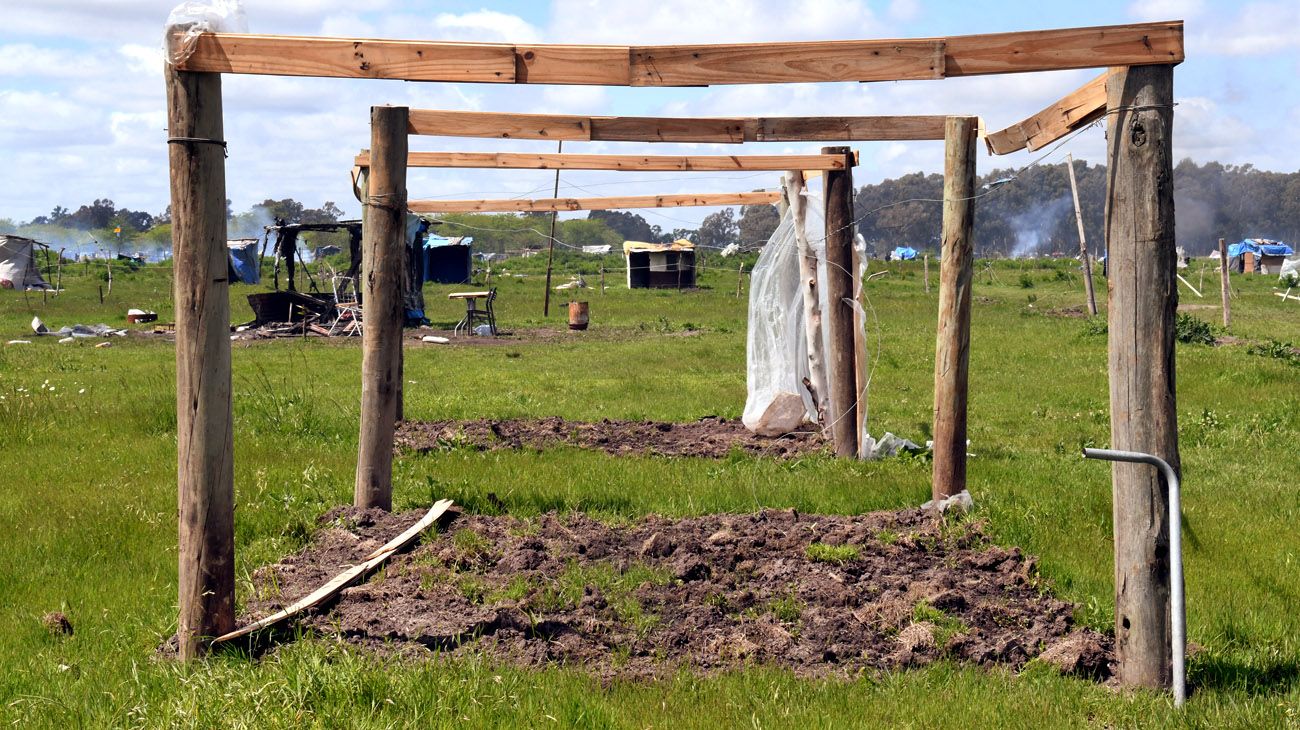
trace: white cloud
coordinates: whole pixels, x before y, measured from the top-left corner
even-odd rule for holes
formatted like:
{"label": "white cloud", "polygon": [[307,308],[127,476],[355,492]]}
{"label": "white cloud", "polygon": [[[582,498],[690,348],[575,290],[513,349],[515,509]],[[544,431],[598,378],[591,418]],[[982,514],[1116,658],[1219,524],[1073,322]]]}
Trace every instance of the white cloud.
{"label": "white cloud", "polygon": [[715,43],[767,40],[806,40],[850,37],[867,38],[877,36],[881,29],[875,15],[867,5],[859,0],[770,0],[766,2],[747,0],[659,0],[652,3],[608,2],[604,0],[556,0],[552,7],[552,36],[574,43],[661,44],[706,42]]}
{"label": "white cloud", "polygon": [[437,15],[434,20],[434,26],[440,37],[464,41],[534,43],[540,41],[540,34],[536,28],[518,16],[489,10],[480,10],[459,15],[444,13]]}
{"label": "white cloud", "polygon": [[1142,0],[1130,4],[1129,9],[1129,14],[1145,21],[1183,20],[1190,19],[1200,16],[1204,10],[1205,4],[1204,0]]}

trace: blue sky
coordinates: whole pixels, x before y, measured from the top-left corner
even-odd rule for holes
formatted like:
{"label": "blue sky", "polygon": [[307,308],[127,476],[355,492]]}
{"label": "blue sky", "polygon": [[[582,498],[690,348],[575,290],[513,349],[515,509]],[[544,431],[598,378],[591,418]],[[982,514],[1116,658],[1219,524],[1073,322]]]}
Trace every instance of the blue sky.
{"label": "blue sky", "polygon": [[[992,4],[930,0],[765,0],[657,0],[653,3],[612,0],[555,0],[548,2],[398,2],[394,0],[246,0],[247,29],[260,33],[518,42],[681,43],[932,36],[1177,19],[1187,20],[1187,61],[1176,70],[1175,155],[1294,172],[1300,163],[1300,1],[1212,3],[1199,0],[1107,1],[1084,3],[1008,2]],[[427,84],[264,77],[225,77],[225,125],[229,143],[228,194],[237,212],[265,198],[295,197],[313,207],[331,199],[353,215],[360,211],[347,186],[351,156],[368,144],[368,106],[397,103],[422,108],[672,116],[969,113],[981,115],[991,131],[1015,122],[1088,80],[1093,70],[919,82],[654,89]],[[167,205],[165,122],[159,41],[174,0],[0,0],[0,158],[8,163],[0,184],[0,218],[29,219],[59,205],[76,206],[104,196],[133,209],[160,211]],[[562,195],[608,195],[745,190],[778,185],[775,175],[573,173],[562,176]],[[541,171],[412,171],[410,197],[548,197],[552,176]],[[914,171],[939,171],[941,143],[862,143],[858,182],[870,182]],[[592,143],[566,146],[569,151],[720,154],[805,152],[817,145],[643,145]],[[412,149],[549,151],[550,143],[422,138]],[[1078,136],[1050,158],[1103,159],[1105,138],[1097,128]],[[695,223],[709,210],[645,211],[646,218],[667,228]],[[1037,155],[981,156],[980,171],[1024,165]]]}

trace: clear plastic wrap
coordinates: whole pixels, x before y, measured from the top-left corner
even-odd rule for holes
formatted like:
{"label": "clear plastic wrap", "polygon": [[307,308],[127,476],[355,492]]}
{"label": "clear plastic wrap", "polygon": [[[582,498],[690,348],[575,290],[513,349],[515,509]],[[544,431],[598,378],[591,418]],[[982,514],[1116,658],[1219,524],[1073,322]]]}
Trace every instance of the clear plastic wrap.
{"label": "clear plastic wrap", "polygon": [[[804,333],[804,309],[793,217],[788,210],[765,246],[751,275],[747,348],[747,398],[742,420],[748,429],[760,435],[775,436],[791,432],[815,418],[815,407],[803,382],[809,375],[806,340]],[[805,225],[809,240],[820,242],[825,234],[820,202],[810,196]]]}
{"label": "clear plastic wrap", "polygon": [[184,62],[194,52],[199,34],[206,32],[244,33],[248,32],[247,20],[244,12],[242,0],[211,0],[207,2],[198,2],[191,0],[180,4],[171,11],[166,22],[163,40],[164,55],[168,63],[174,65]]}

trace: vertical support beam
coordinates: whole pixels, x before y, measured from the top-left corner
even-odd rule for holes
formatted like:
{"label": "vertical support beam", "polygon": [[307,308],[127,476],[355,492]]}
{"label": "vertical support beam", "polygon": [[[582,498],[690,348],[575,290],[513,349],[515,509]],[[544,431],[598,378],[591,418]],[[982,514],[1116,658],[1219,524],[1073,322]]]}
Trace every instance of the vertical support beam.
{"label": "vertical support beam", "polygon": [[1223,325],[1225,329],[1230,327],[1231,322],[1230,309],[1230,283],[1228,259],[1226,243],[1221,237],[1218,241],[1218,247],[1220,262],[1221,294],[1222,299],[1223,321]]}
{"label": "vertical support beam", "polygon": [[[806,211],[807,199],[803,194],[805,183],[803,171],[787,171],[784,181],[784,199],[788,200],[797,247],[803,305],[805,342],[809,372],[808,382],[805,386],[811,395],[818,422],[825,436],[830,437],[830,391],[824,347],[822,311],[820,301],[819,263],[816,253],[812,248],[806,232]],[[740,284],[738,279],[738,297],[740,290]]]}
{"label": "vertical support beam", "polygon": [[966,490],[968,376],[971,312],[971,284],[973,272],[973,220],[976,171],[975,148],[978,120],[974,117],[947,117],[945,131],[945,171],[934,395],[932,499],[939,500]]}
{"label": "vertical support beam", "polygon": [[363,321],[362,386],[359,449],[353,504],[361,508],[376,507],[390,511],[392,503],[392,456],[401,370],[402,294],[404,259],[408,138],[408,108],[383,106],[371,108],[372,137],[370,174],[363,209]]}
{"label": "vertical support beam", "polygon": [[[1176,425],[1175,370],[1175,320],[1177,299],[1172,142],[1173,67],[1169,64],[1113,69],[1107,81],[1108,134],[1108,177],[1105,230],[1109,254],[1108,305],[1111,448],[1148,453],[1166,460],[1176,471],[1180,469]],[[1167,486],[1157,471],[1140,464],[1117,463],[1112,466],[1115,558],[1117,676],[1123,686],[1170,687],[1172,681],[1168,499]]]}
{"label": "vertical support beam", "polygon": [[233,442],[232,427],[226,208],[221,82],[219,74],[179,72],[169,65],[164,68],[168,105],[169,157],[173,222],[177,384],[179,653],[182,660],[199,656],[203,638],[224,634],[234,628]]}
{"label": "vertical support beam", "polygon": [[1078,193],[1076,177],[1074,171],[1072,155],[1067,153],[1067,167],[1072,193],[1076,219],[1079,236],[1081,261],[1083,270],[1088,307],[1090,315],[1095,317],[1098,313],[1093,280],[1091,262],[1086,243],[1085,230]]}
{"label": "vertical support beam", "polygon": [[822,154],[844,155],[846,162],[843,170],[826,171],[825,176],[826,279],[827,295],[826,325],[829,338],[828,369],[831,430],[836,456],[854,459],[857,455],[856,372],[854,360],[853,310],[850,302],[853,295],[853,242],[854,232],[852,168],[854,163],[851,149],[847,147],[822,147]]}
{"label": "vertical support beam", "polygon": [[853,248],[853,318],[856,410],[855,429],[857,444],[857,458],[866,459],[864,435],[866,430],[868,400],[869,367],[865,326],[865,291],[864,293],[866,251],[858,249],[855,236],[855,244]]}

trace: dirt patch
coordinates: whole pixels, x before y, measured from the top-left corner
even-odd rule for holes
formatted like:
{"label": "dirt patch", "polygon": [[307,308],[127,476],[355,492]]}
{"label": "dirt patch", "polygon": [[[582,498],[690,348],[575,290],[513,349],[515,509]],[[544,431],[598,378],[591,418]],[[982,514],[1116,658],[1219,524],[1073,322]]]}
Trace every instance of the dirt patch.
{"label": "dirt patch", "polygon": [[1062,307],[1045,309],[1041,312],[1048,316],[1077,319],[1085,319],[1090,316],[1086,307],[1079,305],[1073,305]]}
{"label": "dirt patch", "polygon": [[480,449],[543,449],[564,445],[603,450],[612,454],[647,454],[720,458],[736,450],[755,455],[789,457],[821,451],[828,445],[818,431],[797,432],[774,438],[758,436],[746,429],[740,420],[709,417],[694,422],[678,423],[647,421],[603,420],[598,422],[570,421],[556,416],[539,419],[527,419],[408,422],[400,423],[395,441],[399,449],[426,451],[465,446]]}
{"label": "dirt patch", "polygon": [[[557,664],[583,667],[604,679],[664,677],[684,668],[708,673],[752,664],[780,666],[808,676],[850,676],[866,671],[921,665],[943,658],[980,665],[1021,666],[1038,655],[1061,669],[1099,678],[1109,674],[1113,651],[1108,637],[1072,625],[1072,606],[1043,592],[1032,561],[1018,551],[987,546],[977,525],[948,523],[917,510],[849,517],[770,510],[748,515],[719,515],[673,520],[652,516],[631,525],[611,526],[578,514],[522,518],[460,515],[367,582],[347,589],[334,604],[303,620],[308,627],[368,647],[420,657],[436,653],[477,656],[527,667]],[[324,525],[306,550],[255,572],[248,619],[268,614],[312,590],[417,519],[419,510],[397,515],[341,507],[322,518]]]}

